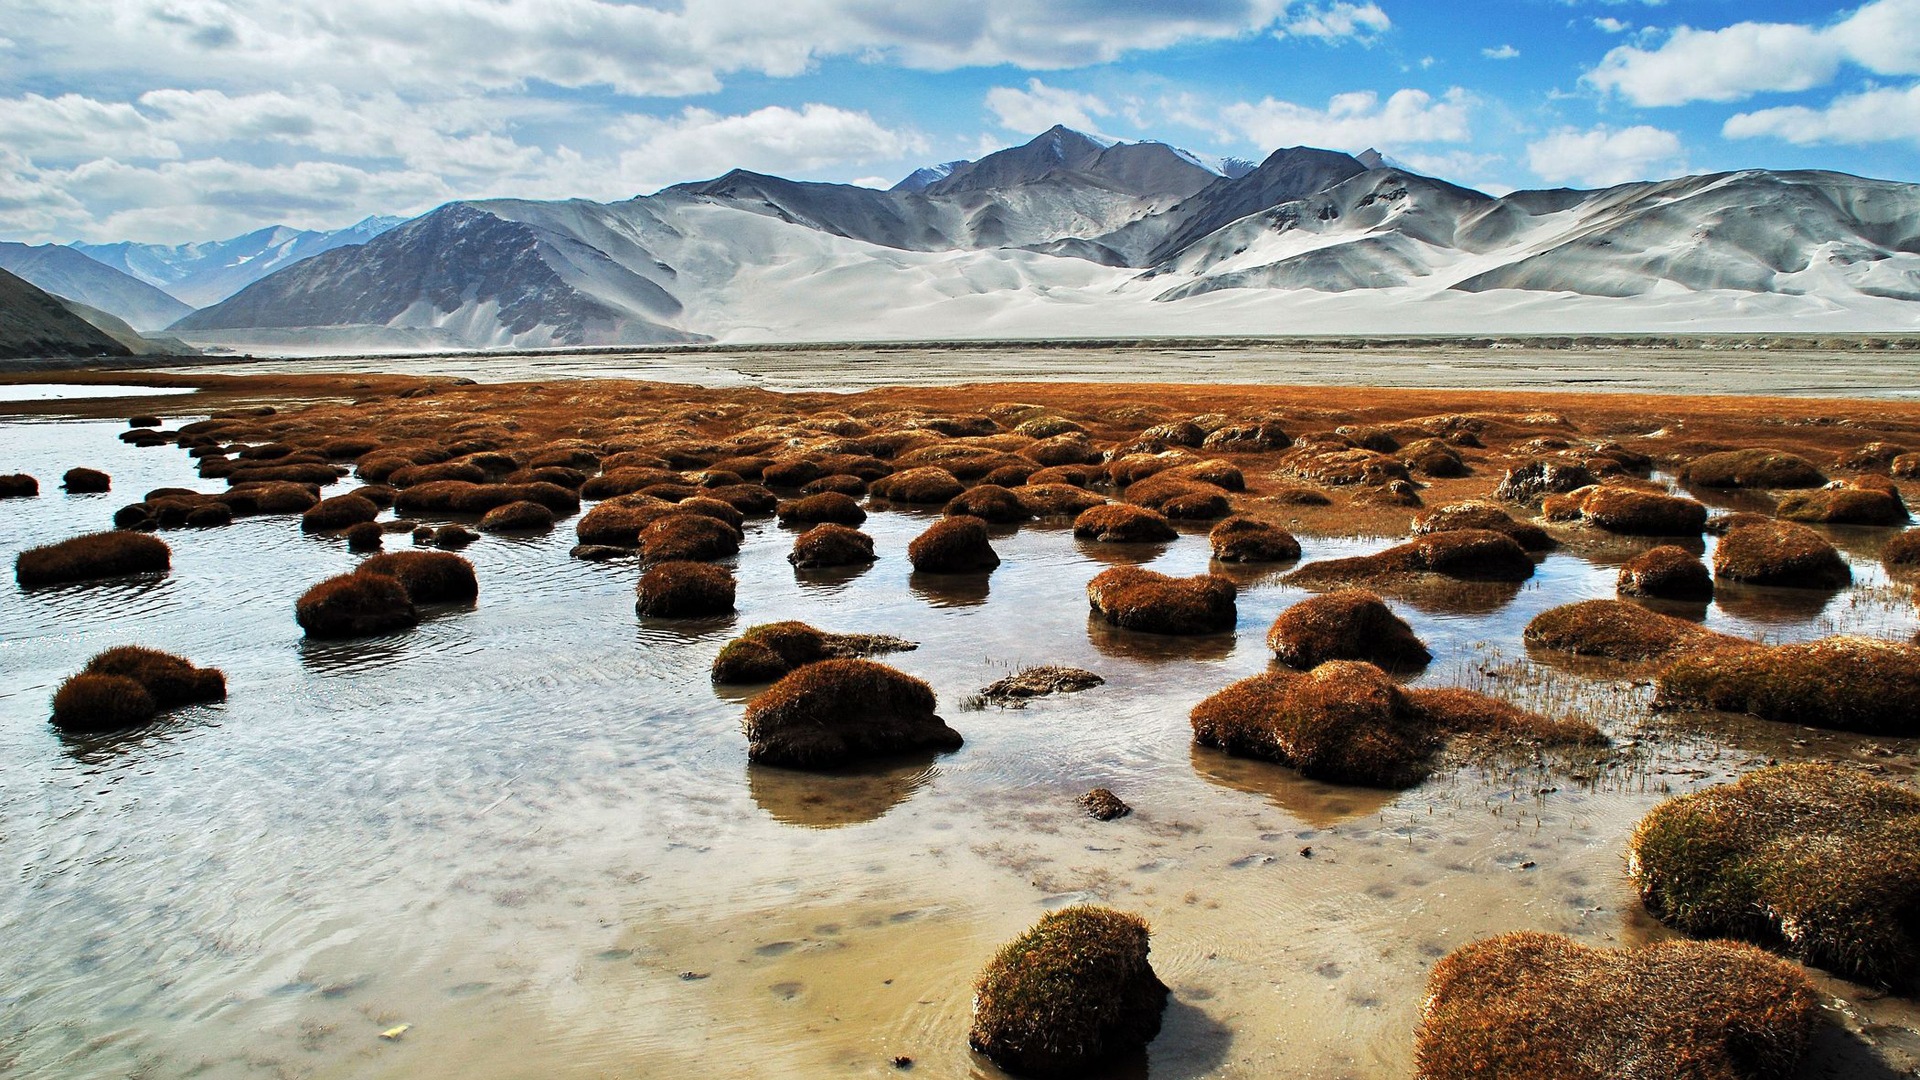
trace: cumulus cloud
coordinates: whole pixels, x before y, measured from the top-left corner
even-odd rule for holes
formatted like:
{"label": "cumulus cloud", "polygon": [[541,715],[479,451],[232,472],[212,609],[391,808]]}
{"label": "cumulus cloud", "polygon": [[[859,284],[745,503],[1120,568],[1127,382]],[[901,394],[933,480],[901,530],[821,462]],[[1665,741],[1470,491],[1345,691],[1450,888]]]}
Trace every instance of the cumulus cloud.
{"label": "cumulus cloud", "polygon": [[1902,140],[1920,143],[1920,84],[1901,89],[1883,88],[1839,97],[1820,110],[1797,105],[1736,114],[1724,122],[1722,134],[1729,139],[1772,137],[1801,145],[1830,144],[1858,144]]}
{"label": "cumulus cloud", "polygon": [[927,143],[918,134],[887,129],[867,114],[819,104],[809,104],[798,110],[776,105],[742,115],[722,116],[703,109],[689,108],[672,118],[633,117],[616,126],[615,134],[630,146],[620,156],[620,175],[643,191],[692,178],[707,178],[737,167],[754,171],[787,173],[811,171],[825,166],[889,160],[926,151]]}
{"label": "cumulus cloud", "polygon": [[1548,183],[1603,187],[1666,176],[1684,170],[1684,152],[1678,136],[1670,131],[1642,125],[1619,130],[1598,127],[1585,131],[1563,129],[1528,145],[1528,162],[1531,170]]}
{"label": "cumulus cloud", "polygon": [[1276,31],[1277,36],[1311,38],[1333,43],[1352,40],[1367,44],[1391,28],[1391,19],[1374,3],[1357,4],[1339,0],[1329,4],[1304,3],[1291,12]]}
{"label": "cumulus cloud", "polygon": [[1001,127],[1021,133],[1036,134],[1058,124],[1093,133],[1099,129],[1094,117],[1111,115],[1113,110],[1099,96],[1045,85],[1039,78],[1030,79],[1025,90],[1008,87],[995,87],[987,93],[985,103]]}
{"label": "cumulus cloud", "polygon": [[1519,50],[1510,44],[1503,44],[1497,47],[1484,48],[1481,50],[1483,57],[1496,60],[1503,60],[1516,58],[1521,55]]}
{"label": "cumulus cloud", "polygon": [[1613,34],[1622,33],[1633,28],[1633,24],[1613,17],[1597,17],[1592,19],[1592,25],[1603,32]]}
{"label": "cumulus cloud", "polygon": [[1367,148],[1413,144],[1466,142],[1470,137],[1469,117],[1471,98],[1457,87],[1437,99],[1423,90],[1401,89],[1384,100],[1370,90],[1335,95],[1324,110],[1268,97],[1257,103],[1237,103],[1220,110],[1215,130],[1226,135],[1239,135],[1267,148],[1300,144],[1357,151]]}
{"label": "cumulus cloud", "polygon": [[1639,106],[1670,106],[1695,101],[1736,101],[1765,91],[1797,92],[1830,83],[1844,64],[1852,63],[1879,74],[1920,74],[1920,0],[1875,0],[1833,25],[1743,22],[1717,31],[1678,27],[1657,48],[1626,44],[1610,50],[1585,80],[1595,87],[1618,93]]}

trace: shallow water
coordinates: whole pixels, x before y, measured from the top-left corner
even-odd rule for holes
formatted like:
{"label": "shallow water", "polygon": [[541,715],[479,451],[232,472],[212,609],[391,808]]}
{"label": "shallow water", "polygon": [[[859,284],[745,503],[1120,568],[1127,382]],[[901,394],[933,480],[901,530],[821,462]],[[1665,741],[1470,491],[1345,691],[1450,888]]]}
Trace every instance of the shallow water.
{"label": "shallow water", "polygon": [[193,387],[154,387],[130,385],[46,383],[31,383],[9,384],[0,383],[0,403],[33,402],[179,395],[195,392]]}
{"label": "shallow water", "polygon": [[[1519,631],[1541,609],[1613,592],[1615,552],[1550,555],[1533,581],[1393,601],[1437,654],[1422,683],[1463,683],[1590,716],[1629,746],[1606,760],[1459,766],[1404,794],[1335,787],[1191,746],[1186,712],[1206,694],[1268,666],[1264,629],[1299,593],[1269,569],[1219,568],[1243,583],[1236,634],[1170,640],[1112,630],[1087,616],[1085,581],[1116,561],[1187,575],[1209,568],[1204,534],[1139,549],[1080,544],[1062,527],[996,531],[1004,566],[987,578],[910,575],[903,550],[930,515],[888,511],[867,520],[883,559],[862,571],[799,576],[784,562],[793,531],[754,522],[738,562],[739,614],[715,621],[641,621],[632,610],[637,566],[570,560],[571,520],[544,537],[483,540],[466,550],[483,583],[478,607],[439,610],[411,633],[344,643],[305,643],[290,610],[304,587],[357,561],[338,539],[303,536],[290,516],[163,534],[175,551],[169,576],[0,594],[0,1072],[33,1077],[144,1076],[487,1077],[894,1075],[893,1056],[912,1056],[915,1076],[998,1076],[965,1048],[972,978],[994,949],[1051,907],[1092,899],[1143,913],[1154,926],[1153,962],[1175,997],[1143,1069],[1151,1076],[1406,1076],[1426,969],[1448,950],[1490,933],[1537,927],[1607,944],[1656,936],[1620,872],[1623,836],[1654,802],[1773,757],[1865,755],[1866,741],[1747,721],[1651,721],[1630,677],[1533,663]],[[886,661],[932,682],[964,749],[830,777],[748,765],[738,727],[746,694],[712,688],[706,668],[720,643],[750,624],[786,618],[919,641]],[[0,469],[40,475],[46,495],[0,503],[0,552],[107,526],[112,510],[163,484],[215,490],[178,450],[127,448],[109,422],[0,422]],[[119,738],[64,740],[45,722],[51,689],[102,647],[149,643],[225,669],[231,698]],[[1859,584],[1836,594],[1744,589],[1695,614],[1719,630],[1784,641],[1846,631],[1911,636],[1914,602],[1873,561],[1883,530],[1838,532]],[[968,705],[980,686],[1037,662],[1090,667],[1107,685],[1012,711]],[[1920,1052],[1915,1011],[1827,982],[1892,1053]],[[114,494],[66,497],[45,481],[77,463],[110,471]],[[1072,799],[1092,786],[1111,786],[1136,813],[1105,825],[1080,815]],[[1833,1036],[1806,1075],[1860,1075],[1861,1042]],[[1376,550],[1392,541],[1303,539],[1307,560]]]}

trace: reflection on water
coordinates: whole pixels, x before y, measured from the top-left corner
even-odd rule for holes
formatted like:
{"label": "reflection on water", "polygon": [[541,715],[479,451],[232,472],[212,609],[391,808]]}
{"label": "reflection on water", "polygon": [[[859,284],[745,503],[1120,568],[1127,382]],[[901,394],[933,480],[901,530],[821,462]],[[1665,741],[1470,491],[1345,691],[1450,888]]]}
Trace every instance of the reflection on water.
{"label": "reflection on water", "polygon": [[1296,819],[1315,828],[1327,828],[1350,819],[1374,815],[1393,803],[1398,795],[1396,791],[1327,783],[1302,776],[1298,772],[1268,762],[1234,757],[1218,750],[1192,743],[1191,756],[1193,769],[1201,778],[1229,789],[1264,797]]}
{"label": "reflection on water", "polygon": [[194,393],[197,387],[154,387],[127,385],[51,383],[22,384],[0,384],[0,403],[55,401],[132,397],[158,397]]}
{"label": "reflection on water", "polygon": [[[1076,544],[1064,528],[1026,527],[995,538],[999,570],[938,580],[910,575],[904,549],[933,515],[874,510],[865,526],[882,561],[872,567],[797,575],[786,561],[792,535],[752,521],[737,563],[737,615],[711,620],[640,620],[633,611],[638,565],[572,560],[570,521],[536,538],[484,537],[466,551],[482,581],[477,606],[435,611],[411,632],[343,643],[305,642],[291,612],[306,586],[358,564],[342,544],[305,539],[291,515],[163,534],[175,556],[167,577],[0,592],[0,896],[0,1056],[14,1076],[508,1077],[893,1075],[892,1056],[913,1056],[916,1077],[994,1076],[965,1046],[973,977],[992,952],[1050,907],[1086,898],[1140,911],[1154,925],[1153,962],[1176,998],[1148,1058],[1150,1076],[1405,1077],[1423,984],[1434,957],[1478,936],[1530,927],[1604,942],[1629,932],[1637,902],[1619,873],[1623,836],[1664,795],[1725,778],[1754,757],[1865,754],[1856,736],[1815,739],[1806,751],[1755,722],[1651,736],[1637,691],[1577,698],[1613,733],[1647,740],[1637,766],[1580,784],[1545,770],[1446,769],[1407,793],[1343,789],[1191,747],[1188,711],[1210,692],[1270,667],[1265,628],[1304,593],[1265,569],[1231,568],[1241,587],[1235,633],[1190,639],[1121,631],[1089,616],[1084,585],[1116,555],[1180,577],[1211,568],[1204,535],[1148,547]],[[883,660],[928,681],[967,744],[953,754],[826,777],[748,766],[739,717],[754,688],[712,688],[712,655],[744,626],[793,617],[838,632],[894,633],[922,646]],[[109,739],[61,739],[46,721],[52,688],[103,647],[135,641],[225,669],[230,698]],[[1516,655],[1526,621],[1557,603],[1613,595],[1615,570],[1563,548],[1529,582],[1443,603],[1389,598],[1437,656],[1417,684],[1439,686]],[[45,477],[83,460],[108,470],[122,493],[173,485],[216,492],[177,450],[126,447],[118,423],[0,423],[0,463]],[[1912,597],[1849,543],[1857,585],[1815,610],[1784,614],[1739,595],[1705,610],[1706,626],[1786,641],[1851,630],[1911,636]],[[104,526],[116,502],[41,495],[0,513],[0,554]],[[960,708],[981,687],[1018,668],[1050,662],[1095,670],[1107,685],[1009,711]],[[1114,823],[1091,821],[1073,803],[1091,786],[1111,786],[1136,812]],[[1302,538],[1308,560],[1370,553],[1393,540]],[[1639,673],[1586,667],[1578,679],[1622,689]],[[1912,1009],[1895,1001],[1880,1020],[1912,1026]]]}
{"label": "reflection on water", "polygon": [[748,787],[754,802],[778,822],[811,828],[830,829],[876,820],[932,782],[938,773],[929,754],[903,760],[826,773],[804,772],[751,763],[746,768]]}

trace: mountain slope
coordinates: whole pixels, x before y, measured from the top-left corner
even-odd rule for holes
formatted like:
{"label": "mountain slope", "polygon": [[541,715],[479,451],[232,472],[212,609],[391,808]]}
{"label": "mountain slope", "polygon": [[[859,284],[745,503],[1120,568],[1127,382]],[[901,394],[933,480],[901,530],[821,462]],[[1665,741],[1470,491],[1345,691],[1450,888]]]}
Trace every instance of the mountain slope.
{"label": "mountain slope", "polygon": [[191,312],[193,308],[154,286],[98,262],[73,249],[57,245],[30,246],[16,243],[0,243],[0,267],[48,292],[79,301],[123,319],[137,329],[161,329]]}
{"label": "mountain slope", "polygon": [[162,289],[196,307],[220,302],[248,285],[290,264],[340,247],[362,244],[400,224],[403,218],[369,217],[348,228],[328,231],[299,230],[274,225],[225,240],[172,245],[126,243],[100,244],[73,243],[71,247],[95,260]]}
{"label": "mountain slope", "polygon": [[0,358],[68,357],[75,356],[127,356],[131,350],[67,309],[59,299],[5,270],[0,270]]}
{"label": "mountain slope", "polygon": [[222,343],[328,341],[335,347],[521,347],[703,340],[844,340],[947,336],[1433,331],[1804,328],[1920,329],[1920,187],[1828,173],[1733,173],[1587,191],[1520,191],[1498,198],[1408,170],[1385,158],[1290,147],[1235,179],[1159,143],[1116,144],[1057,130],[913,191],[799,182],[743,171],[621,202],[494,200],[450,204],[371,241],[291,266],[176,326],[188,340]]}
{"label": "mountain slope", "polygon": [[200,355],[199,350],[176,338],[162,334],[143,334],[124,321],[109,313],[65,297],[55,297],[66,309],[124,346],[135,356],[189,356]]}

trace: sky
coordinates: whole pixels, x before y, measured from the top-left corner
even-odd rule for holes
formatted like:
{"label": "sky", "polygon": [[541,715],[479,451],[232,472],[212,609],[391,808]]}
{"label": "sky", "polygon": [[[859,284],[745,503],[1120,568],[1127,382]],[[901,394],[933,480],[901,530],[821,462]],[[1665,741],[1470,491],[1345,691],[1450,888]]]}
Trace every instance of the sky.
{"label": "sky", "polygon": [[1516,188],[1587,187],[1739,168],[1820,168],[1920,183],[1920,0],[1874,0],[1865,6],[1768,0],[968,0],[224,0],[0,0],[0,240],[176,243],[222,238],[270,224],[337,229],[370,214],[416,215],[452,199],[491,197],[625,199],[739,167],[801,179],[886,186],[923,164],[980,156],[1060,124],[1116,139],[1155,139],[1207,154],[1259,159],[1279,147],[1376,148],[1411,168],[1499,195]]}

